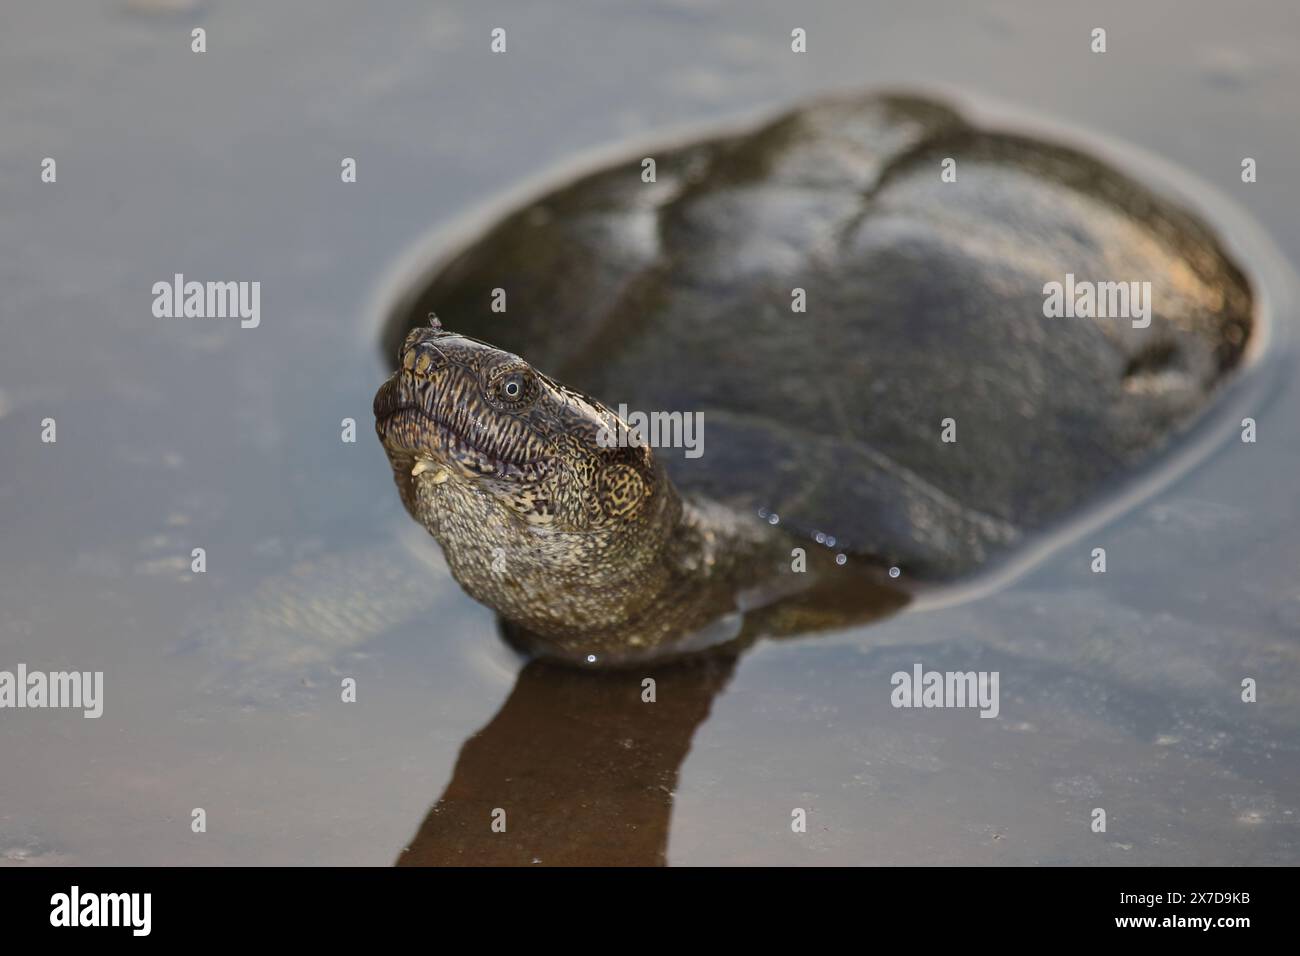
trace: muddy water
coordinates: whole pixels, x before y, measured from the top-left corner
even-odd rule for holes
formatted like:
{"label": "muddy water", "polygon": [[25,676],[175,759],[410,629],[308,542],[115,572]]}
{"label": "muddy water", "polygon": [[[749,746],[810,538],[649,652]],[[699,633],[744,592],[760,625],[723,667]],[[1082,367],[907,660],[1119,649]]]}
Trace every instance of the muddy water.
{"label": "muddy water", "polygon": [[[591,2],[563,20],[526,4],[386,4],[382,18],[345,3],[242,5],[201,3],[11,4],[0,42],[0,566],[0,668],[104,671],[104,717],[55,710],[0,710],[0,861],[22,863],[392,863],[518,857],[531,831],[541,862],[624,860],[679,863],[1296,863],[1300,768],[1300,414],[1288,353],[1275,351],[1268,384],[1243,396],[1260,425],[1257,444],[1223,443],[1188,473],[985,596],[828,637],[758,645],[740,658],[663,674],[655,729],[622,688],[519,660],[499,639],[494,619],[450,583],[434,545],[405,517],[369,423],[369,399],[384,373],[377,327],[393,270],[430,232],[549,168],[580,162],[595,148],[662,127],[724,119],[833,87],[941,85],[1135,144],[1184,168],[1236,202],[1291,262],[1300,260],[1294,7],[1281,1],[1194,12],[1173,4],[1101,4],[1086,12],[1023,1],[955,13],[946,5],[808,4],[794,16],[773,4],[665,3],[622,14]],[[892,709],[888,678],[920,661],[927,669],[1000,671],[1001,715]],[[155,318],[151,287],[179,272],[195,279],[261,281],[261,321]],[[510,829],[494,844],[487,814],[505,805]],[[1110,53],[1087,53],[1088,30],[1107,27]],[[809,30],[810,53],[788,53],[791,26]],[[510,52],[489,54],[488,32],[506,26]],[[1087,569],[1092,546],[1111,556],[1104,579]],[[1260,182],[1240,183],[1241,156],[1259,160]],[[1259,703],[1240,703],[1241,678],[1259,680]],[[207,28],[208,53],[189,52],[192,26]],[[343,156],[358,159],[358,183],[339,182]],[[1108,832],[1089,832],[1092,808],[1107,808]],[[790,832],[794,807],[808,811],[808,833]],[[45,156],[57,160],[57,184],[39,180]],[[340,681],[356,679],[357,703],[340,702]],[[342,419],[358,421],[358,442],[340,441]],[[57,420],[57,443],[41,443],[43,418]],[[1279,288],[1277,324],[1297,321]],[[189,570],[194,547],[206,549],[207,572]],[[206,810],[207,833],[191,832],[193,809]]]}

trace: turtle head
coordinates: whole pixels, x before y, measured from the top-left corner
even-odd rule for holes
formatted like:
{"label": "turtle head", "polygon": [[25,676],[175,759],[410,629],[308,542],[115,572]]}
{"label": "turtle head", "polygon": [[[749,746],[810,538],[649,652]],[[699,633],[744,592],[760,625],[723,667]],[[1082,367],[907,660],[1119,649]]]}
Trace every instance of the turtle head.
{"label": "turtle head", "polygon": [[456,579],[476,598],[527,625],[518,605],[548,588],[559,589],[566,575],[593,586],[633,572],[657,552],[680,510],[680,502],[651,449],[631,439],[626,425],[605,406],[548,378],[518,356],[468,337],[446,331],[435,320],[433,326],[410,331],[400,351],[397,370],[379,389],[374,402],[376,426],[407,510],[440,541]]}

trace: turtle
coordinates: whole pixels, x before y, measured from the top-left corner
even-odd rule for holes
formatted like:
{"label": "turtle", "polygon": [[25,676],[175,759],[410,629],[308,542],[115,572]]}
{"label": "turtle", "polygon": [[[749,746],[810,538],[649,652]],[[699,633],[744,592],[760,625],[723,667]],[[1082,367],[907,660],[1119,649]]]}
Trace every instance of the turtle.
{"label": "turtle", "polygon": [[[920,96],[869,93],[814,99],[755,127],[670,146],[603,167],[522,204],[445,259],[395,314],[384,341],[394,369],[374,397],[375,426],[406,510],[440,543],[452,575],[472,597],[497,611],[510,638],[543,657],[609,666],[865,621],[904,607],[917,587],[958,581],[1000,562],[1132,477],[1205,416],[1243,361],[1256,327],[1251,285],[1209,225],[1180,203],[1082,151],[1031,136],[975,126],[950,105]],[[696,447],[673,447],[643,426],[644,422],[698,422]]]}

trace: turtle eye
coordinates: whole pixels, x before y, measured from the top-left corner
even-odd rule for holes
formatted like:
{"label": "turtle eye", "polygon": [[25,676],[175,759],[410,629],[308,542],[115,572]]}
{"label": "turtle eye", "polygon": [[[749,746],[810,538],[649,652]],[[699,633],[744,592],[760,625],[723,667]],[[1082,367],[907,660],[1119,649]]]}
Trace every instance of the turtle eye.
{"label": "turtle eye", "polygon": [[537,388],[530,370],[526,368],[515,367],[502,369],[492,380],[488,391],[491,398],[504,407],[511,409],[519,409],[536,398]]}

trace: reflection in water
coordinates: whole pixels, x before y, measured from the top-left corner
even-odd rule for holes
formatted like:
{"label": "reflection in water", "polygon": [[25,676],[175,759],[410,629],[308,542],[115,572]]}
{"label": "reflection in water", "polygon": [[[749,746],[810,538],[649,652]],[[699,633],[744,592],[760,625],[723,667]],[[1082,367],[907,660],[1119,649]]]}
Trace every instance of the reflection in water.
{"label": "reflection in water", "polygon": [[[450,782],[399,859],[397,865],[663,865],[666,861],[670,815],[680,767],[695,732],[708,715],[715,696],[727,685],[737,659],[736,654],[719,654],[699,660],[633,670],[589,671],[536,659],[525,665],[508,700],[488,725],[464,743]],[[493,832],[490,824],[496,807],[505,811],[506,832]],[[655,702],[643,701],[643,679],[654,679]]]}
{"label": "reflection in water", "polygon": [[[474,865],[664,865],[670,817],[679,772],[696,730],[708,716],[715,697],[724,689],[743,650],[759,636],[790,636],[825,629],[841,614],[851,614],[861,623],[891,615],[907,603],[907,595],[884,586],[864,585],[849,591],[809,592],[787,603],[765,607],[746,616],[741,637],[727,649],[670,662],[607,670],[588,670],[535,658],[522,669],[511,694],[494,718],[462,746],[451,781],[397,861],[399,866]],[[496,810],[505,810],[506,832],[494,832],[491,821]],[[522,647],[528,640],[505,629],[506,642]]]}

